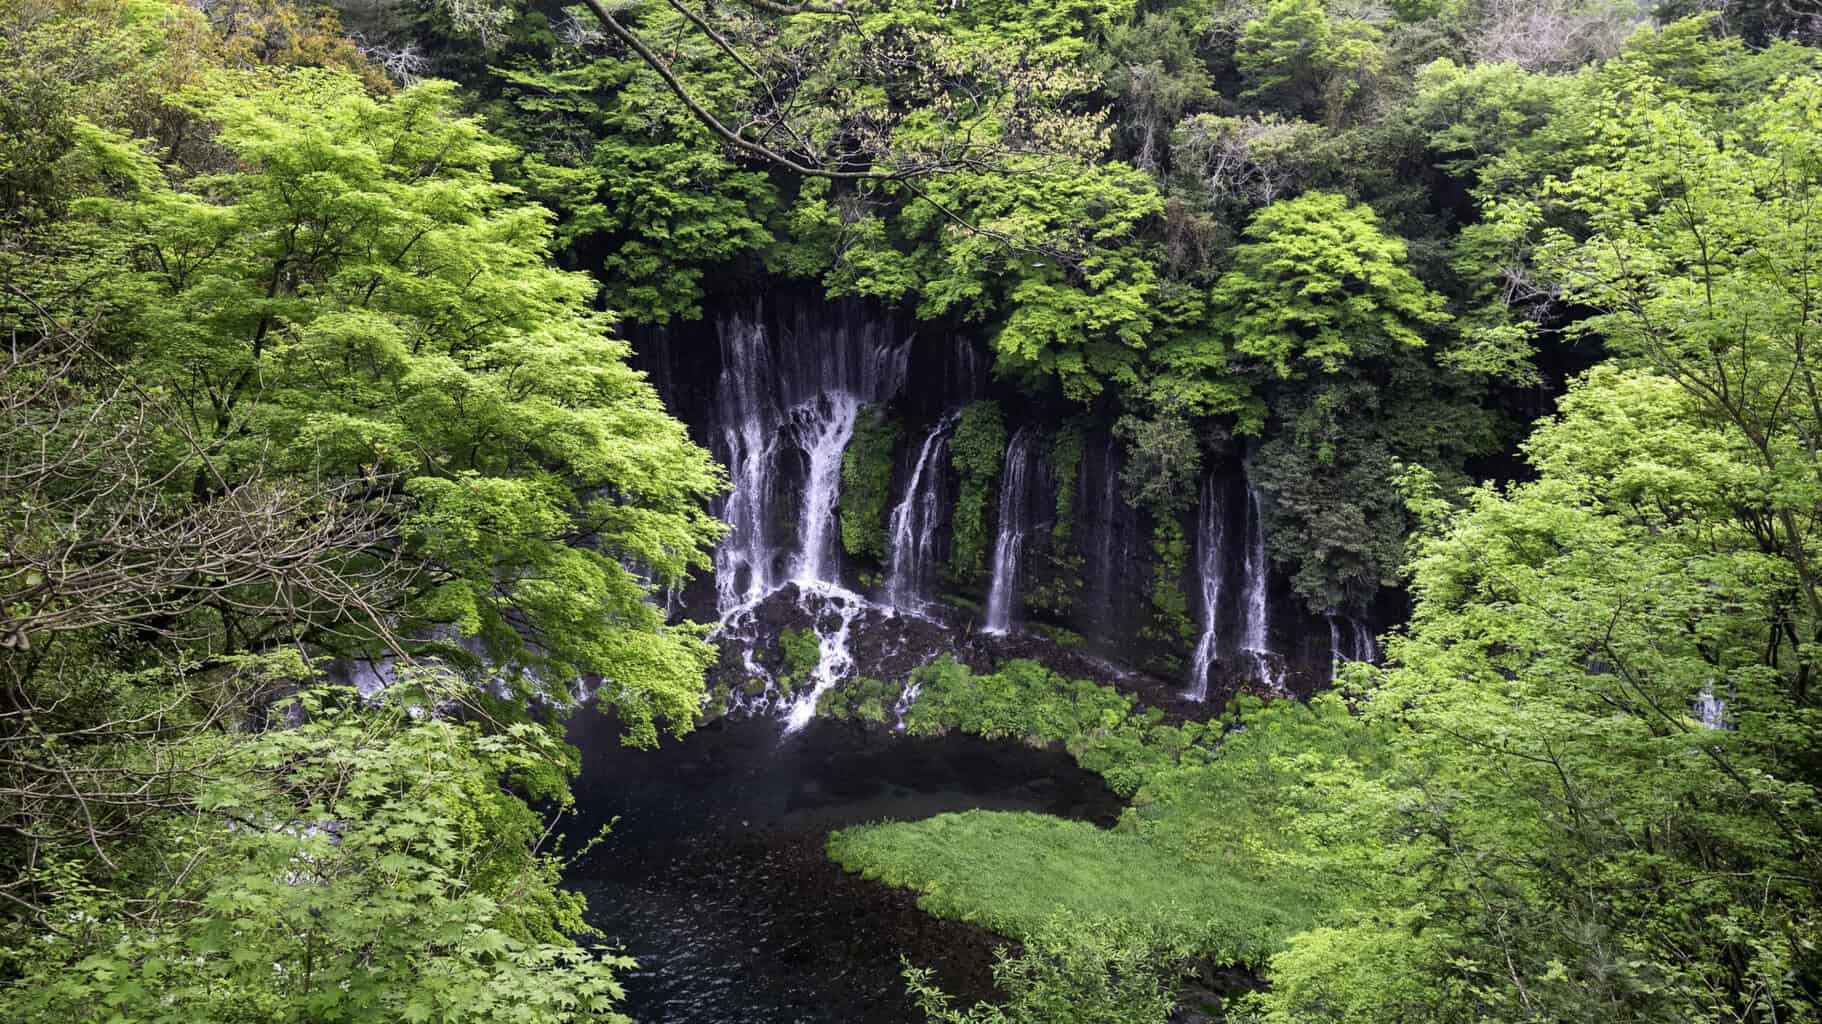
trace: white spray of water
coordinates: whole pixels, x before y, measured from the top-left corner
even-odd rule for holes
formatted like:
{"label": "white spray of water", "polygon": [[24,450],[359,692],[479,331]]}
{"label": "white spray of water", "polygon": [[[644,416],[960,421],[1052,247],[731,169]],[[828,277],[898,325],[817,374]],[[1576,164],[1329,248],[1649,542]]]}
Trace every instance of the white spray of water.
{"label": "white spray of water", "polygon": [[815,716],[819,698],[854,670],[854,660],[848,643],[852,624],[871,604],[863,597],[831,583],[800,583],[800,607],[815,618],[814,628],[818,641],[818,664],[810,675],[811,688],[788,704],[785,716],[786,733],[802,728]]}
{"label": "white spray of water", "polygon": [[[813,322],[800,315],[793,337],[775,339],[757,316],[725,318],[718,326],[723,366],[717,389],[716,409],[720,443],[732,485],[721,510],[731,529],[715,552],[719,640],[741,645],[748,677],[764,685],[764,696],[733,699],[737,707],[784,707],[787,730],[799,728],[814,715],[817,697],[854,670],[849,641],[852,623],[871,605],[841,585],[836,523],[842,458],[863,405],[892,397],[902,388],[908,363],[910,339],[891,335],[885,325],[852,317]],[[818,643],[818,664],[810,675],[811,690],[794,698],[778,693],[777,682],[753,654],[759,631],[754,608],[788,583],[797,586],[797,606],[810,621]],[[780,482],[800,464],[804,470],[801,488],[792,493]],[[794,536],[773,536],[782,532],[795,523]]]}

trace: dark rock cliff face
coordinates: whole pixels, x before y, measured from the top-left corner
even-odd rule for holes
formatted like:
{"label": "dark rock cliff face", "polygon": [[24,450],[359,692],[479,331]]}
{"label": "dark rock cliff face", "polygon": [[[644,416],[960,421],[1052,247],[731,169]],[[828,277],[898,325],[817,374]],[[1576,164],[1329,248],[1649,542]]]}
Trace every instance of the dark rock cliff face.
{"label": "dark rock cliff face", "polygon": [[[785,629],[808,629],[822,642],[822,677],[859,674],[891,679],[945,652],[993,660],[1015,650],[1075,672],[1180,696],[1214,709],[1235,689],[1304,694],[1329,679],[1333,659],[1375,658],[1370,617],[1358,611],[1312,615],[1265,556],[1258,502],[1238,452],[1208,467],[1197,508],[1179,523],[1188,550],[1180,564],[1162,564],[1153,546],[1158,523],[1125,498],[1123,450],[1108,416],[1063,401],[1031,397],[995,377],[985,347],[965,333],[927,325],[861,300],[831,301],[783,290],[719,302],[700,321],[629,330],[637,365],[650,375],[670,409],[728,469],[733,487],[716,510],[733,527],[716,554],[716,571],[679,594],[673,609],[693,619],[722,622],[724,637],[743,647],[724,672],[733,691],[765,674],[765,659],[752,656]],[[958,575],[948,568],[958,479],[948,448],[961,409],[985,399],[998,403],[1009,440],[986,522],[987,549],[982,572]],[[841,543],[842,458],[864,409],[897,425],[890,486],[880,524],[884,553],[856,558]],[[1184,613],[1173,623],[1158,612],[1154,595],[1167,587],[1182,594]]]}

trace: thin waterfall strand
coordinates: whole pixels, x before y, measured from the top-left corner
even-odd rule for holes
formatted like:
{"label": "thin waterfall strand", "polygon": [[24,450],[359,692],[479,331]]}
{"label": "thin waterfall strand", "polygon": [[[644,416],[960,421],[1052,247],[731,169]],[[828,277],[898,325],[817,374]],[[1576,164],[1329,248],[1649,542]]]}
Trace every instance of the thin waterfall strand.
{"label": "thin waterfall strand", "polygon": [[999,508],[999,534],[995,545],[992,580],[989,592],[984,633],[1003,636],[1010,630],[1013,605],[1019,581],[1019,567],[1025,536],[1029,528],[1029,503],[1026,493],[1037,448],[1035,432],[1029,425],[1015,432],[1008,446],[1002,478]]}
{"label": "thin waterfall strand", "polygon": [[1282,664],[1269,647],[1269,565],[1267,560],[1261,503],[1257,491],[1249,481],[1247,514],[1248,534],[1244,563],[1245,575],[1244,591],[1245,625],[1241,649],[1253,663],[1255,680],[1274,690],[1281,690],[1283,686]]}
{"label": "thin waterfall strand", "polygon": [[1205,701],[1208,697],[1210,673],[1218,656],[1218,626],[1220,615],[1223,578],[1226,561],[1223,513],[1215,480],[1211,474],[1203,483],[1198,519],[1197,540],[1200,605],[1203,628],[1193,655],[1188,682],[1187,696],[1192,700]]}
{"label": "thin waterfall strand", "polygon": [[952,411],[943,416],[926,435],[901,500],[895,507],[889,521],[889,555],[885,586],[885,601],[896,610],[922,614],[927,607],[924,590],[929,568],[933,565],[941,510],[943,475],[942,463],[948,437],[959,421],[959,411]]}

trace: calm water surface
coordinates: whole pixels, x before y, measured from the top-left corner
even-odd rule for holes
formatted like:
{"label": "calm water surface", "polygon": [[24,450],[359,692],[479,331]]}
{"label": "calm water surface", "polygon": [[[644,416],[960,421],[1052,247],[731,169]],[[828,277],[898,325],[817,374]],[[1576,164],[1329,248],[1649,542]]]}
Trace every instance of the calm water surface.
{"label": "calm water surface", "polygon": [[825,858],[822,845],[830,830],[867,821],[910,820],[970,808],[1038,811],[1110,823],[1121,804],[1099,781],[1060,753],[962,736],[918,740],[821,719],[788,736],[773,719],[724,719],[650,752],[621,748],[614,723],[591,710],[577,715],[570,736],[583,751],[583,771],[575,786],[580,812],[564,829],[578,839],[617,817],[610,837],[571,869],[568,882],[588,897],[592,922],[643,965],[628,978],[628,1013],[641,1024],[906,1024],[924,1020],[904,996],[900,956],[936,970],[943,987],[969,1000],[989,996],[992,950],[1001,940],[968,926],[934,920],[916,909],[910,896],[846,874]]}

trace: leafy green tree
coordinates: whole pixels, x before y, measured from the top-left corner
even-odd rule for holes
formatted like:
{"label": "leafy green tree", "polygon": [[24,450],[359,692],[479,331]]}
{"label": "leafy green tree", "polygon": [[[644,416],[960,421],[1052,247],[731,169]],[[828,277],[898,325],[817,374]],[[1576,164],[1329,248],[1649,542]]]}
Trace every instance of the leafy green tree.
{"label": "leafy green tree", "polygon": [[[441,684],[429,692],[402,684],[369,710],[352,691],[310,690],[290,703],[308,717],[304,725],[233,738],[198,735],[187,746],[169,749],[199,774],[194,813],[165,816],[158,846],[142,859],[144,893],[79,886],[65,887],[45,931],[0,950],[15,978],[0,994],[0,1008],[19,1023],[108,1018],[155,1021],[414,1021],[529,1022],[626,1021],[611,1009],[623,993],[611,972],[632,966],[624,957],[576,946],[567,936],[584,931],[579,898],[554,889],[560,863],[536,850],[545,822],[500,782],[509,779],[539,796],[569,798],[562,786],[567,756],[544,730],[524,724],[485,738],[477,727],[412,712],[411,701],[460,699],[462,694]],[[54,889],[70,863],[37,864],[38,882]]]}
{"label": "leafy green tree", "polygon": [[[55,131],[45,159],[9,165],[0,226],[0,474],[0,884],[0,1016],[11,1019],[615,1021],[621,958],[581,947],[580,901],[560,890],[547,819],[529,801],[565,808],[574,754],[531,714],[570,700],[582,675],[623,712],[634,742],[694,723],[708,649],[693,626],[667,627],[649,602],[653,582],[687,575],[719,530],[700,508],[720,476],[630,368],[588,281],[549,268],[549,217],[492,178],[491,166],[516,154],[457,112],[446,83],[390,94],[371,77],[295,66],[342,61],[350,51],[239,38],[181,5],[75,1],[0,9],[1,37],[52,70],[0,82],[1,136],[0,153],[25,153],[39,111]],[[327,671],[390,685],[367,698],[321,685]],[[253,5],[249,25],[284,29],[292,14]]]}
{"label": "leafy green tree", "polygon": [[[497,109],[504,133],[527,151],[520,169],[529,190],[560,213],[557,242],[569,251],[602,254],[594,267],[603,283],[609,307],[632,319],[658,323],[700,316],[704,269],[729,263],[772,242],[764,223],[776,201],[765,175],[737,167],[642,61],[601,57],[573,62],[560,53],[520,68],[499,70],[506,92]],[[705,81],[706,97],[721,106],[738,105],[743,95],[738,84],[722,78]],[[712,66],[708,53],[697,53],[692,62]]]}
{"label": "leafy green tree", "polygon": [[1370,23],[1355,19],[1331,20],[1322,0],[1272,0],[1259,18],[1246,22],[1235,52],[1235,63],[1251,83],[1244,95],[1270,100],[1293,111],[1323,112],[1331,128],[1340,126],[1349,110],[1382,70],[1385,56],[1379,45],[1379,31]]}
{"label": "leafy green tree", "polygon": [[[1583,1019],[1597,1014],[1637,1019],[1814,1020],[1817,1016],[1816,893],[1822,873],[1815,846],[1819,704],[1810,676],[1818,620],[1811,597],[1812,523],[1822,495],[1807,443],[1822,423],[1807,382],[1816,315],[1806,298],[1817,270],[1809,214],[1822,183],[1816,79],[1788,79],[1742,111],[1710,111],[1655,100],[1641,78],[1597,116],[1606,156],[1547,186],[1577,226],[1548,228],[1537,261],[1606,338],[1616,358],[1583,377],[1525,448],[1536,479],[1503,491],[1483,489],[1420,544],[1412,567],[1415,614],[1367,708],[1370,718],[1397,726],[1406,800],[1382,827],[1410,880],[1370,887],[1332,927],[1295,940],[1273,965],[1286,984],[1267,999],[1272,1019]],[[1352,949],[1403,980],[1391,991],[1374,975],[1336,976],[1331,964]],[[1703,123],[1716,114],[1756,126],[1750,133],[1719,135]]]}
{"label": "leafy green tree", "polygon": [[1060,934],[1031,941],[1016,955],[1005,949],[998,950],[993,973],[996,988],[1008,994],[1004,1003],[981,1003],[967,1009],[957,1009],[927,971],[907,966],[908,989],[931,1024],[1043,1024],[1063,1020],[1097,1024],[1158,1024],[1169,1019],[1176,1001],[1172,989],[1180,958],[1114,931],[1073,921],[1056,929]]}
{"label": "leafy green tree", "polygon": [[1406,244],[1383,231],[1371,210],[1332,193],[1313,192],[1273,204],[1260,211],[1244,232],[1247,242],[1236,249],[1233,266],[1215,286],[1212,298],[1217,323],[1235,351],[1258,361],[1267,372],[1284,379],[1316,370],[1334,372],[1348,360],[1388,356],[1399,346],[1416,347],[1425,344],[1424,330],[1448,321],[1441,298],[1427,289],[1406,267]]}
{"label": "leafy green tree", "polygon": [[[918,186],[895,216],[842,209],[822,187],[806,190],[793,213],[798,229],[817,239],[824,261],[793,257],[793,265],[818,272],[831,295],[862,294],[890,301],[916,300],[918,317],[983,324],[997,354],[996,367],[1002,374],[1036,385],[1055,380],[1069,397],[1087,401],[1109,385],[1135,384],[1146,337],[1155,322],[1156,270],[1141,240],[1141,229],[1163,206],[1150,178],[1128,166],[1033,158],[995,173],[954,173]],[[1089,143],[1098,152],[1106,143],[1098,136]]]}
{"label": "leafy green tree", "polygon": [[[649,742],[660,719],[683,729],[694,719],[709,650],[688,627],[669,628],[648,601],[645,576],[674,581],[707,561],[702,547],[718,530],[701,505],[721,476],[624,360],[627,346],[608,337],[606,319],[588,309],[592,285],[545,267],[551,231],[543,211],[515,203],[487,167],[512,152],[472,121],[456,117],[448,85],[422,84],[382,103],[344,75],[299,71],[278,80],[223,75],[186,101],[239,166],[170,186],[148,173],[122,194],[79,199],[80,225],[105,239],[101,259],[117,269],[94,289],[127,351],[125,371],[188,410],[172,445],[193,444],[209,455],[212,480],[198,465],[192,491],[207,495],[250,467],[283,474],[376,480],[374,498],[396,508],[404,540],[424,568],[394,629],[406,637],[440,623],[478,640],[521,693],[543,685],[562,693],[581,675],[597,675],[638,736]],[[58,270],[69,281],[92,272],[92,263]]]}

